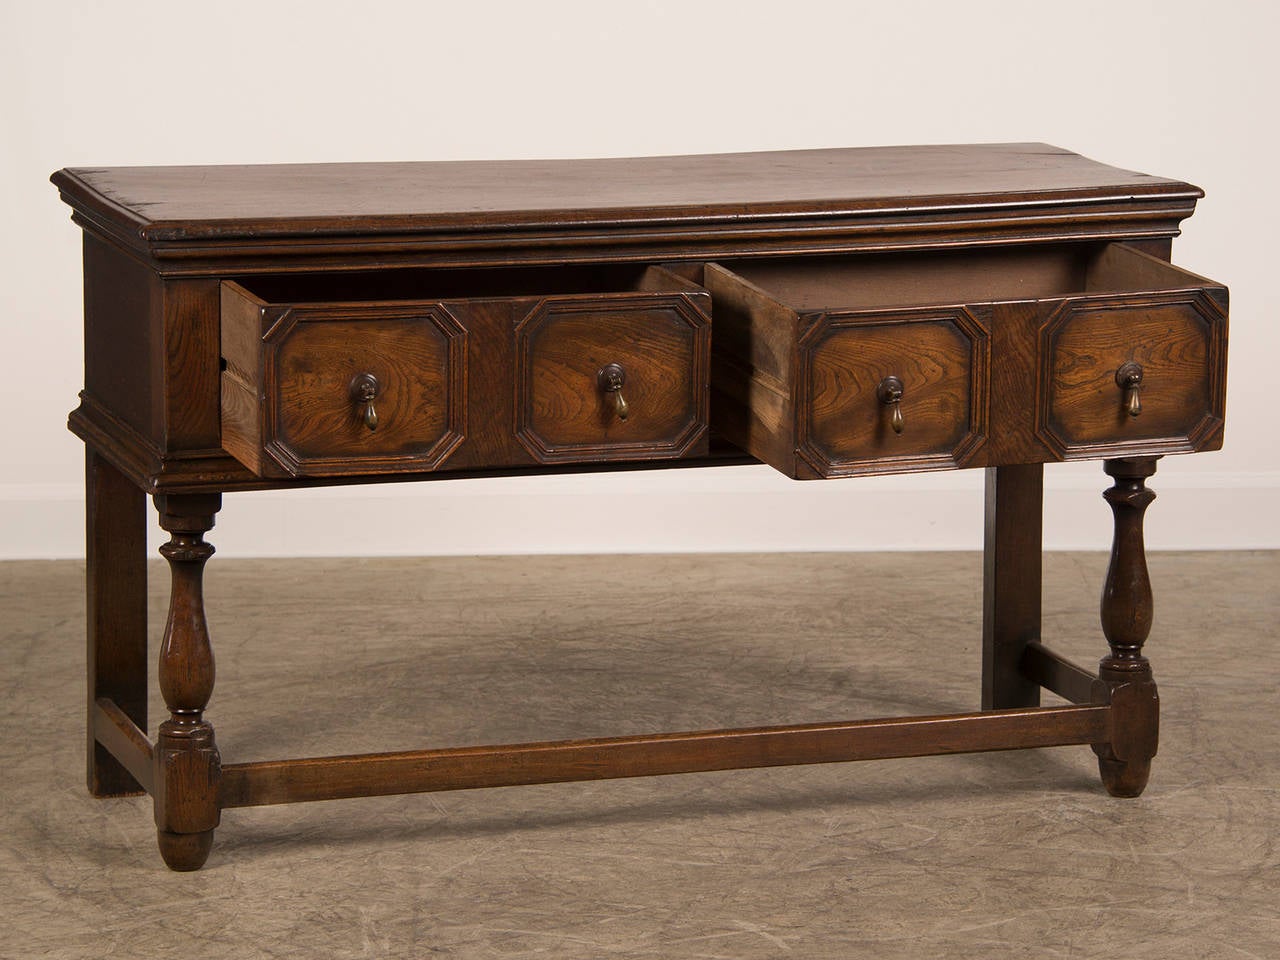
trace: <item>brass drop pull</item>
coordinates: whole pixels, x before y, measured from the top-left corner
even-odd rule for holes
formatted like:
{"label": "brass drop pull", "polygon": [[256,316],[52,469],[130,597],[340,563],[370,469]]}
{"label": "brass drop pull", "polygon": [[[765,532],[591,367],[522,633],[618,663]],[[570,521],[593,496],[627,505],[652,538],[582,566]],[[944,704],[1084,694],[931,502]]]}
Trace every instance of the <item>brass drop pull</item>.
{"label": "brass drop pull", "polygon": [[1138,417],[1142,411],[1140,395],[1140,388],[1143,378],[1143,367],[1135,361],[1128,361],[1121,365],[1117,371],[1115,377],[1117,385],[1123,390],[1123,406],[1130,417]]}
{"label": "brass drop pull", "polygon": [[356,404],[363,407],[361,418],[365,426],[371,431],[376,430],[379,421],[374,402],[377,397],[380,385],[376,377],[371,373],[362,373],[354,379],[351,386],[351,396]]}
{"label": "brass drop pull", "polygon": [[612,400],[614,412],[619,420],[625,421],[629,414],[629,406],[623,396],[622,391],[626,378],[625,370],[620,364],[610,363],[599,370],[597,378],[600,389]]}
{"label": "brass drop pull", "polygon": [[881,381],[877,389],[877,397],[880,402],[891,409],[890,420],[890,426],[896,434],[902,434],[904,427],[904,419],[901,407],[901,402],[904,392],[903,382],[897,376],[888,376]]}

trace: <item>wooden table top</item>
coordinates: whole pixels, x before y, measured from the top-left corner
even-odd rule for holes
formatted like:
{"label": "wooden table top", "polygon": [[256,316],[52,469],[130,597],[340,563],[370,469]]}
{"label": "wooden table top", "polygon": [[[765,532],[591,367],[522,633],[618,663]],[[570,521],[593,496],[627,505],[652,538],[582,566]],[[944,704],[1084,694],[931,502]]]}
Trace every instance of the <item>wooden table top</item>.
{"label": "wooden table top", "polygon": [[793,218],[878,216],[1022,206],[1094,203],[1104,206],[1140,198],[1193,199],[1203,194],[1191,184],[1115,168],[1050,145],[1025,143],[857,148],[614,159],[75,168],[60,170],[51,177],[68,202],[147,241],[204,240],[540,229],[655,224],[666,228],[697,224],[767,222]]}

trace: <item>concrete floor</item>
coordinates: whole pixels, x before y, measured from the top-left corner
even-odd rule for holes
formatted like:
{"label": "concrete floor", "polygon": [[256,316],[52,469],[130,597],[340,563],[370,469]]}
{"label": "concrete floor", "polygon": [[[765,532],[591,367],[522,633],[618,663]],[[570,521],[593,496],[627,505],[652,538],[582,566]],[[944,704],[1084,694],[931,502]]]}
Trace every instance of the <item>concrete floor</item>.
{"label": "concrete floor", "polygon": [[[1280,553],[1153,554],[1158,618],[1148,649],[1162,687],[1162,744],[1147,794],[1133,802],[1104,795],[1088,747],[357,800],[227,811],[206,869],[182,876],[165,870],[156,854],[148,799],[92,800],[83,787],[83,566],[73,562],[0,564],[0,763],[0,956],[7,958],[370,957],[558,958],[977,957],[1271,958],[1280,955],[1280,731],[1277,690],[1280,673]],[[970,553],[724,556],[211,562],[206,580],[219,677],[210,712],[227,762],[290,756],[976,709],[980,626],[980,558]],[[1061,553],[1046,558],[1045,640],[1084,664],[1103,653],[1095,611],[1105,556]],[[152,633],[163,623],[166,582],[154,569]]]}

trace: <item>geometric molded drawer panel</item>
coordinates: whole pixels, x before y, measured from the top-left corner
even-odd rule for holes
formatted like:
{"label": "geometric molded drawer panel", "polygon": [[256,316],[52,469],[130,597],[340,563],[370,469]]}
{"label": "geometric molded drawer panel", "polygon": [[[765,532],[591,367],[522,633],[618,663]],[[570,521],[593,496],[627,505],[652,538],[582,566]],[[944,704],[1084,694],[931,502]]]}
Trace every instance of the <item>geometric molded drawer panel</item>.
{"label": "geometric molded drawer panel", "polygon": [[699,278],[715,302],[713,429],[792,478],[805,479],[1082,458],[1154,455],[1217,448],[1222,442],[1227,324],[1227,289],[1123,243],[1060,245],[1036,250],[890,254],[877,258],[824,258],[703,264]]}
{"label": "geometric molded drawer panel", "polygon": [[[986,429],[989,338],[983,325],[964,307],[940,309],[824,315],[799,338],[797,382],[797,455],[824,477],[962,466],[984,442]],[[886,404],[885,389],[897,390],[900,398]]]}
{"label": "geometric molded drawer panel", "polygon": [[708,378],[711,331],[708,294],[699,292],[620,294],[547,298],[535,304],[516,327],[516,435],[527,451],[540,463],[667,459],[704,452],[707,439]]}
{"label": "geometric molded drawer panel", "polygon": [[[440,304],[405,311],[405,307],[344,310],[340,316],[288,310],[266,334],[265,395],[267,399],[264,445],[267,454],[292,476],[399,471],[435,470],[462,441],[465,431],[466,334],[460,323]],[[371,378],[373,396],[366,402],[358,395],[361,378]],[[366,417],[371,405],[375,415]]]}
{"label": "geometric molded drawer panel", "polygon": [[[982,455],[987,441],[992,340],[987,323],[988,307],[970,308],[957,300],[935,304],[894,303],[896,290],[867,284],[868,271],[857,261],[815,260],[795,263],[704,264],[700,278],[715,303],[716,330],[713,360],[713,427],[722,435],[788,476],[799,479],[823,479],[882,473],[953,469],[971,465]],[[931,297],[917,284],[906,294]]]}
{"label": "geometric molded drawer panel", "polygon": [[1040,362],[1036,428],[1038,436],[1061,458],[1133,456],[1192,451],[1205,447],[1220,434],[1224,414],[1226,313],[1205,290],[1182,290],[1066,299],[1046,320],[1040,330]]}
{"label": "geometric molded drawer panel", "polygon": [[445,305],[435,302],[283,304],[267,302],[237,283],[222,282],[222,446],[259,476],[315,477],[436,471],[462,442],[466,432],[467,332]]}
{"label": "geometric molded drawer panel", "polygon": [[708,385],[711,341],[710,295],[693,282],[657,267],[617,265],[594,272],[526,268],[492,271],[435,270],[258,277],[221,283],[222,446],[260,477],[335,477],[495,469],[581,462],[669,459],[707,453]]}

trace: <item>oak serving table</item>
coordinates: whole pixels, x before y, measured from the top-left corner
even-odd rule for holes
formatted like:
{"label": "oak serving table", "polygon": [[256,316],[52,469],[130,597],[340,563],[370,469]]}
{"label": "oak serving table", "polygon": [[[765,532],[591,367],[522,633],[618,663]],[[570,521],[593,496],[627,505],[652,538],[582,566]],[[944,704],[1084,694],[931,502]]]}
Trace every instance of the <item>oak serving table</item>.
{"label": "oak serving table", "polygon": [[[94,797],[151,794],[162,857],[175,870],[203,865],[224,808],[357,796],[1077,744],[1091,745],[1112,795],[1141,793],[1157,746],[1158,698],[1143,646],[1153,613],[1141,531],[1157,457],[1222,446],[1228,291],[1169,263],[1172,239],[1202,193],[1188,184],[1112,168],[1045,144],[991,144],[600,160],[65,169],[52,177],[84,233],[85,389],[68,425],[86,444],[88,651],[88,785]],[[561,471],[700,466],[761,461],[798,480],[955,468],[987,468],[981,712],[225,764],[204,711],[213,690],[214,663],[200,586],[222,493],[253,489]],[[1040,643],[1042,464],[1080,458],[1104,460],[1116,529],[1102,597],[1102,630],[1110,650],[1095,673],[1070,663]],[[157,678],[170,715],[148,736],[145,578],[146,494],[155,500],[173,580]],[[1039,706],[1042,687],[1069,704]]]}

